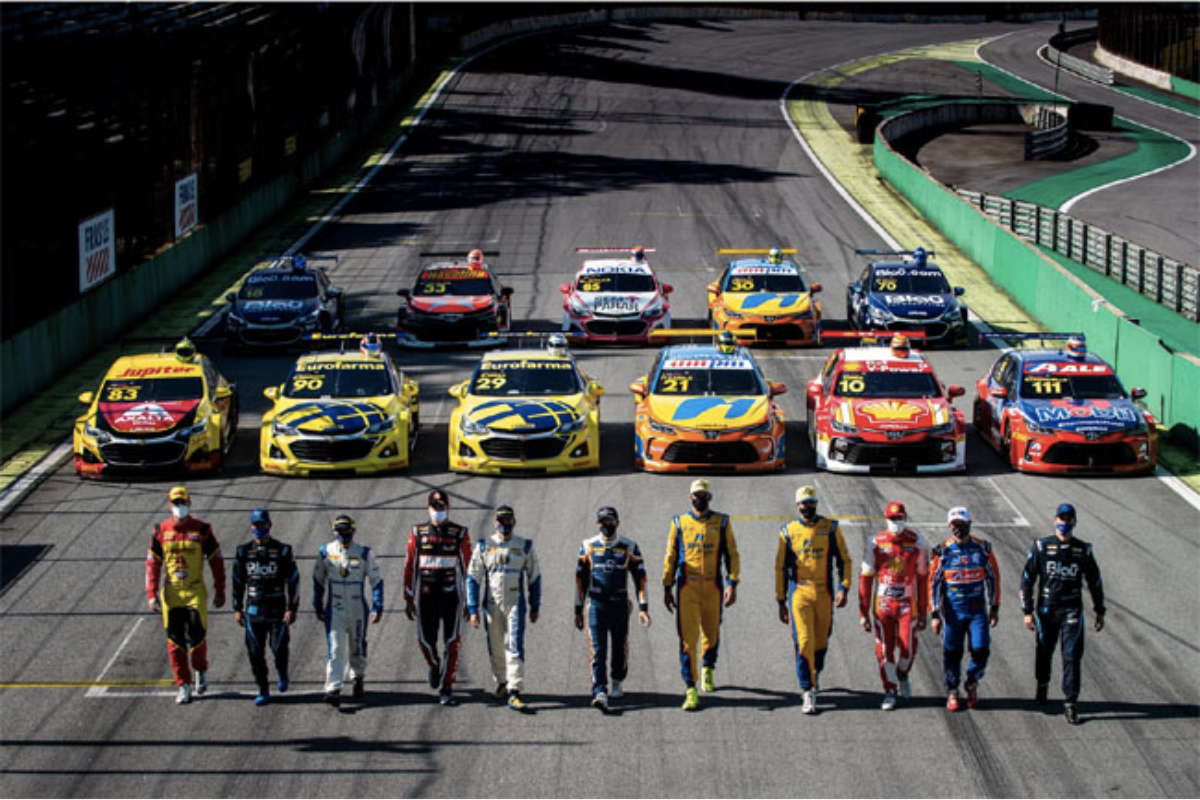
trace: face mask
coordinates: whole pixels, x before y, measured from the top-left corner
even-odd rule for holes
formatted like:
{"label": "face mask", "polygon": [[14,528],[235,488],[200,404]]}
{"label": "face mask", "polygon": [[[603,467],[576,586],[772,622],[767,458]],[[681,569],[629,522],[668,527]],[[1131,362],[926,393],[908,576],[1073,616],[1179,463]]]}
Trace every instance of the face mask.
{"label": "face mask", "polygon": [[190,511],[190,507],[186,504],[176,504],[172,506],[172,513],[175,519],[182,520],[188,518]]}
{"label": "face mask", "polygon": [[335,539],[344,547],[349,547],[352,543],[354,534],[351,532],[335,532]]}
{"label": "face mask", "polygon": [[603,522],[599,526],[603,536],[606,538],[610,539],[615,536],[617,529],[617,524],[613,522]]}
{"label": "face mask", "polygon": [[906,520],[898,520],[888,519],[886,522],[888,533],[897,534],[903,531],[906,526]]}
{"label": "face mask", "polygon": [[697,496],[692,498],[692,505],[694,510],[699,513],[706,513],[709,508],[710,499],[705,496]]}
{"label": "face mask", "polygon": [[269,537],[270,533],[269,527],[252,526],[251,531],[256,540],[261,541]]}
{"label": "face mask", "polygon": [[799,507],[799,512],[802,519],[809,522],[815,520],[817,513],[817,508],[815,504],[801,504]]}
{"label": "face mask", "polygon": [[970,530],[968,526],[956,525],[951,525],[951,534],[957,539],[964,542],[969,536],[969,532]]}
{"label": "face mask", "polygon": [[430,509],[429,512],[431,522],[436,526],[439,526],[446,521],[448,515],[448,511],[444,509]]}
{"label": "face mask", "polygon": [[1074,522],[1069,523],[1058,521],[1055,525],[1055,530],[1062,536],[1067,537],[1071,537],[1075,526]]}
{"label": "face mask", "polygon": [[506,523],[497,521],[496,528],[503,538],[507,539],[511,537],[513,533],[514,527],[514,523]]}

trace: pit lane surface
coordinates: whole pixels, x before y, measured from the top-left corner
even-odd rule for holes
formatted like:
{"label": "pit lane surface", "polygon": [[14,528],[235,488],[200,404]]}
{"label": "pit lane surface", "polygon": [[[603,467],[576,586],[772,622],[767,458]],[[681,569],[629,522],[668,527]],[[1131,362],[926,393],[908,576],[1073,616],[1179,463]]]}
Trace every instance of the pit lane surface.
{"label": "pit lane surface", "polygon": [[[742,555],[740,602],[726,612],[716,691],[696,714],[683,714],[675,632],[657,587],[669,517],[684,510],[689,478],[632,473],[632,401],[624,388],[651,364],[650,349],[582,351],[582,365],[610,390],[603,404],[603,467],[597,474],[539,480],[469,478],[446,473],[447,387],[465,377],[478,355],[461,352],[401,356],[422,387],[424,433],[410,473],[381,479],[281,481],[254,469],[262,388],[287,372],[287,355],[214,355],[241,389],[244,435],[224,476],[190,482],[196,515],[212,522],[230,558],[254,506],[270,507],[277,535],[303,555],[305,610],[293,632],[293,692],[257,710],[239,633],[227,609],[210,614],[211,693],[187,708],[172,704],[160,621],[144,611],[143,560],[149,528],[164,515],[167,482],[83,484],[64,468],[35,491],[2,525],[6,581],[0,604],[3,795],[10,796],[1193,796],[1198,792],[1195,542],[1199,514],[1158,480],[1050,479],[1012,474],[972,435],[967,476],[876,478],[813,474],[803,421],[804,386],[828,351],[762,351],[767,376],[788,383],[789,465],[785,475],[713,478],[716,508],[733,515]],[[641,244],[658,248],[654,261],[670,284],[676,323],[703,318],[704,285],[717,275],[716,247],[798,245],[812,277],[825,285],[826,313],[840,319],[846,282],[860,267],[852,248],[880,244],[800,153],[777,110],[786,83],[823,66],[900,47],[1001,33],[1004,28],[763,22],[618,25],[524,39],[471,63],[392,164],[308,248],[342,256],[336,274],[356,329],[389,327],[394,317],[396,288],[410,283],[424,251],[483,246],[515,294],[516,319],[547,322],[559,319],[559,285],[577,268],[576,245]],[[777,529],[794,511],[792,492],[805,482],[817,485],[825,514],[841,517],[856,562],[887,500],[904,500],[916,528],[938,539],[948,506],[966,504],[999,553],[1004,605],[980,710],[948,718],[942,707],[939,645],[923,633],[911,705],[883,714],[871,637],[857,628],[853,605],[837,614],[818,717],[800,715],[788,630],[777,622],[772,573]],[[483,633],[467,631],[460,677],[462,707],[436,706],[398,593],[405,529],[424,517],[424,495],[435,485],[449,490],[455,518],[480,533],[499,502],[516,507],[519,532],[535,537],[545,576],[544,618],[527,630],[527,693],[536,713],[523,717],[492,703]],[[1063,500],[1081,508],[1080,536],[1095,544],[1108,589],[1109,627],[1088,640],[1079,728],[1032,706],[1033,637],[1021,627],[1016,591],[1023,554]],[[575,550],[603,503],[620,508],[624,532],[641,543],[650,566],[653,627],[632,634],[632,668],[621,712],[604,718],[588,706],[586,637],[573,629],[571,611]],[[372,631],[367,705],[336,712],[320,704],[325,638],[307,606],[312,559],[334,514],[354,513],[362,541],[377,548],[387,582],[387,615]],[[933,352],[942,381],[970,386],[995,351]],[[49,548],[17,580],[6,579],[24,549]]]}

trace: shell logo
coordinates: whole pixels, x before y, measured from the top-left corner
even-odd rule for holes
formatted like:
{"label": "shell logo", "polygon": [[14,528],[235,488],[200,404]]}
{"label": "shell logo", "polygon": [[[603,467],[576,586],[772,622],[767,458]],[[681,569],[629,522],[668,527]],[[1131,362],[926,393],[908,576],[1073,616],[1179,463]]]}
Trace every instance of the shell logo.
{"label": "shell logo", "polygon": [[892,400],[881,401],[863,404],[858,407],[858,411],[867,415],[876,421],[910,421],[926,413],[925,407],[902,401]]}

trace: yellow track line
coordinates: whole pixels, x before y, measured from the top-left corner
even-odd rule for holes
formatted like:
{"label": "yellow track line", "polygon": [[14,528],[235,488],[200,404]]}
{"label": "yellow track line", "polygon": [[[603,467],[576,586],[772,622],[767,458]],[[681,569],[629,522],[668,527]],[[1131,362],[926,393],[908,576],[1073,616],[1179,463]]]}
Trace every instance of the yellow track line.
{"label": "yellow track line", "polygon": [[147,679],[143,680],[74,681],[15,682],[0,683],[0,690],[9,689],[42,689],[75,688],[153,688],[171,687],[174,682],[170,679]]}

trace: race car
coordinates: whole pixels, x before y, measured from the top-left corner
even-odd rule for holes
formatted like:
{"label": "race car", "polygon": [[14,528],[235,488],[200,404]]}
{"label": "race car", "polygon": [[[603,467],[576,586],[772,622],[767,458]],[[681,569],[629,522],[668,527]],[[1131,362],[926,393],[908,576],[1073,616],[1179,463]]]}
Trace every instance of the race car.
{"label": "race car", "polygon": [[1085,339],[1077,334],[992,334],[990,338],[1021,339],[1066,339],[1066,346],[1059,349],[1007,350],[977,382],[973,413],[974,429],[1017,470],[1040,473],[1147,473],[1153,471],[1157,460],[1157,424],[1154,416],[1136,403],[1147,395],[1144,389],[1134,388],[1127,392],[1108,363],[1087,351]]}
{"label": "race car", "polygon": [[765,253],[767,257],[737,259],[730,262],[718,280],[707,287],[709,320],[714,328],[727,330],[754,329],[756,333],[755,342],[791,345],[814,345],[819,341],[822,306],[813,296],[823,288],[817,283],[807,284],[797,263],[782,258],[786,254],[796,254],[794,249],[771,248],[767,250],[722,249],[717,251],[720,255]]}
{"label": "race car", "polygon": [[293,476],[368,474],[403,469],[409,465],[419,429],[418,383],[399,369],[384,351],[377,335],[347,334],[343,339],[363,338],[358,348],[343,352],[318,352],[300,356],[282,385],[265,388],[264,396],[274,404],[261,418],[259,465],[265,473]]}
{"label": "race car", "polygon": [[851,473],[936,473],[966,470],[966,427],[963,413],[950,403],[966,392],[962,386],[942,387],[926,357],[913,349],[906,335],[893,335],[889,346],[863,346],[840,348],[830,355],[819,375],[809,382],[806,399],[808,432],[818,469]]}
{"label": "race car", "polygon": [[[492,346],[504,343],[503,333],[508,331],[511,323],[511,287],[502,286],[484,259],[484,253],[478,249],[470,251],[465,260],[432,263],[421,270],[412,289],[398,289],[397,294],[404,299],[397,313],[398,343],[406,348],[432,348],[438,346]],[[450,255],[446,253],[421,253],[424,258]]]}
{"label": "race car", "polygon": [[252,346],[284,346],[299,343],[306,335],[314,332],[329,333],[339,330],[344,322],[344,292],[332,284],[325,269],[315,261],[337,261],[335,256],[297,254],[261,262],[246,278],[239,290],[226,295],[228,306],[224,320],[226,339],[230,344]]}
{"label": "race car", "polygon": [[118,358],[107,372],[97,392],[82,393],[78,399],[89,407],[86,413],[75,421],[73,436],[74,467],[79,476],[88,478],[172,471],[187,473],[217,472],[234,443],[238,417],[238,399],[235,385],[222,376],[210,359],[196,351],[194,344],[185,339],[177,344],[174,352],[133,355]]}
{"label": "race car", "polygon": [[449,420],[449,467],[454,472],[508,475],[537,475],[597,469],[600,463],[599,401],[606,389],[582,373],[568,349],[562,333],[551,336],[546,350],[512,349],[485,354],[469,379],[450,388],[450,394],[459,401]]}
{"label": "race car", "polygon": [[734,346],[732,336],[727,331],[728,344],[680,344],[662,348],[650,372],[629,386],[636,399],[634,442],[635,467],[655,472],[756,472],[784,469],[785,462],[785,416],[773,398],[787,391],[785,385],[766,380],[748,349]]}
{"label": "race car", "polygon": [[[660,283],[644,255],[654,249],[633,248],[629,259],[610,258],[585,261],[573,282],[560,285],[563,301],[562,332],[576,334],[587,343],[621,343],[646,344],[653,330],[670,327],[670,305],[667,296],[674,290],[671,285]],[[576,252],[611,252],[610,248],[578,248]]]}
{"label": "race car", "polygon": [[951,287],[941,269],[927,258],[935,253],[919,248],[911,251],[856,250],[860,254],[886,256],[887,258],[871,262],[865,267],[858,280],[848,285],[846,297],[846,317],[851,328],[924,333],[925,344],[966,345],[968,330],[967,309],[957,300],[964,292],[963,287]]}

